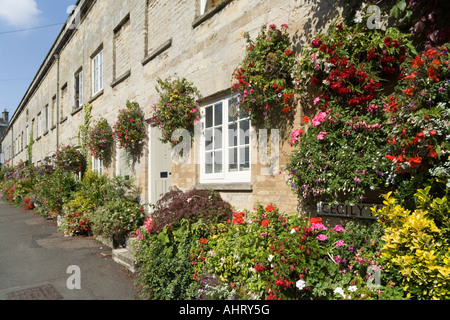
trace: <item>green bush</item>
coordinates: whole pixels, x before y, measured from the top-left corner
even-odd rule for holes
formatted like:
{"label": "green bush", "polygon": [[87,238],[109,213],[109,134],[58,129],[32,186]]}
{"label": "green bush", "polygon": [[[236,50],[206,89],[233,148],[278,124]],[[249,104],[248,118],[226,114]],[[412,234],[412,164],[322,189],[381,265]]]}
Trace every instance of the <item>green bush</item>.
{"label": "green bush", "polygon": [[92,234],[110,238],[113,237],[116,242],[115,246],[120,246],[125,244],[125,239],[126,235],[133,231],[136,231],[139,226],[141,226],[144,219],[144,210],[140,204],[126,199],[115,199],[106,202],[100,207],[96,209],[94,213],[90,217]]}
{"label": "green bush", "polygon": [[195,284],[193,263],[192,262],[190,252],[197,244],[202,237],[206,237],[209,229],[207,225],[200,220],[194,223],[190,223],[187,219],[183,219],[169,226],[165,226],[161,232],[157,233],[151,233],[145,229],[140,229],[138,233],[138,241],[136,245],[136,260],[140,267],[140,271],[138,279],[136,283],[143,297],[148,299],[163,300],[179,300],[192,299],[195,295],[195,291],[192,291],[191,286]]}
{"label": "green bush", "polygon": [[[363,226],[350,222],[344,226],[339,225],[329,229],[323,225],[320,218],[307,219],[295,213],[289,214],[279,212],[277,208],[271,205],[264,207],[259,203],[255,212],[236,212],[232,221],[216,225],[210,236],[199,243],[192,252],[195,274],[197,281],[197,298],[202,299],[342,299],[377,299],[402,297],[401,288],[396,287],[374,266],[379,266],[379,256],[381,245],[378,239],[381,231],[379,225]],[[376,276],[370,271],[377,271]]]}

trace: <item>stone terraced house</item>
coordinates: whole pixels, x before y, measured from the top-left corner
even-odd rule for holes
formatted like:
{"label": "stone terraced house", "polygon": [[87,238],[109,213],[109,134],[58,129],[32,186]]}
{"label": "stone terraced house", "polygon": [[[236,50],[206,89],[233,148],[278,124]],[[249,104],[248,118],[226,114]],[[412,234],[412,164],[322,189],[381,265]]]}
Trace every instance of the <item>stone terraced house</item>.
{"label": "stone terraced house", "polygon": [[[151,117],[152,106],[160,98],[155,88],[157,79],[176,75],[194,83],[202,95],[198,101],[203,117],[212,110],[224,120],[215,124],[225,130],[233,72],[244,56],[246,48],[245,31],[255,38],[263,24],[289,24],[289,32],[296,50],[315,33],[324,29],[336,15],[335,1],[281,0],[78,0],[75,9],[62,29],[12,117],[2,141],[3,159],[14,165],[27,158],[27,144],[33,139],[33,162],[38,163],[53,155],[59,146],[78,145],[79,126],[83,124],[83,106],[87,103],[92,104],[92,121],[105,117],[111,125],[115,123],[119,109],[124,108],[127,100],[138,102],[145,112],[146,119]],[[278,171],[270,172],[257,151],[258,147],[247,130],[240,146],[232,145],[224,132],[220,145],[224,153],[222,170],[207,172],[204,160],[207,153],[203,143],[195,144],[190,158],[201,160],[178,164],[171,160],[171,147],[159,142],[160,129],[149,126],[149,135],[144,154],[133,168],[128,167],[120,148],[116,148],[114,159],[108,167],[94,160],[94,169],[111,176],[115,174],[134,176],[137,185],[142,189],[142,203],[155,203],[161,194],[173,186],[186,190],[193,188],[211,188],[220,192],[223,198],[238,208],[252,208],[256,201],[276,203],[282,210],[291,211],[297,208],[299,202],[286,183],[287,175]],[[228,163],[226,153],[237,147],[241,148],[243,156],[239,168]],[[280,141],[279,169],[281,169],[291,149],[287,142]],[[302,115],[300,110],[296,122],[299,126]],[[204,125],[201,135],[204,140],[205,130]]]}

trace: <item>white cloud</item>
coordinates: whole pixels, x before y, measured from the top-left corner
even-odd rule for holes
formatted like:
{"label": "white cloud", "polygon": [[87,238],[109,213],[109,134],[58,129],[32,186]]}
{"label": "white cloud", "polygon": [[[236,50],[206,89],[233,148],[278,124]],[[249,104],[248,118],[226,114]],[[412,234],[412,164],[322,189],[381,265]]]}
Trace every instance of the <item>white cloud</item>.
{"label": "white cloud", "polygon": [[21,28],[32,27],[37,23],[37,19],[41,12],[38,8],[35,0],[0,0],[0,19],[17,28]]}

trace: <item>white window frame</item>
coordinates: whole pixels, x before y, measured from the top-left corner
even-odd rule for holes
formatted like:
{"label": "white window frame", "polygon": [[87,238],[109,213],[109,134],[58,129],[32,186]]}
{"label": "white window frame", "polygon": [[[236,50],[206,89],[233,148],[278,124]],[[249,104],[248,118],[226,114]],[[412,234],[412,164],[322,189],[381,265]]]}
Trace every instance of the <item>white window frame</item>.
{"label": "white window frame", "polygon": [[81,70],[74,74],[74,109],[77,109],[83,106],[83,71]]}
{"label": "white window frame", "polygon": [[93,172],[97,172],[99,175],[103,175],[103,160],[97,159],[93,156],[92,157],[92,170]]}
{"label": "white window frame", "polygon": [[[252,150],[251,141],[251,126],[249,117],[241,118],[235,122],[229,120],[229,115],[233,110],[231,97],[226,97],[213,101],[201,107],[201,120],[202,132],[200,142],[200,183],[246,183],[251,182],[251,154]],[[211,153],[212,150],[217,150],[222,152],[221,162],[223,171],[215,173],[206,173],[206,167],[207,153]],[[216,125],[213,123],[211,127],[206,128],[206,109],[212,107],[214,111],[216,105],[222,103],[222,110],[221,125]],[[221,148],[215,149],[214,145],[212,149],[206,151],[206,129],[212,130],[214,137],[221,132],[218,129],[222,127]],[[239,148],[248,148],[248,170],[239,170],[239,161],[240,163]],[[229,165],[233,163],[229,159],[231,149],[237,149],[237,158],[238,171],[229,171]],[[232,134],[237,134],[237,146],[228,145]],[[246,122],[248,127],[246,130],[240,128],[240,122]],[[235,123],[237,127],[237,131],[229,129],[229,126],[233,126]],[[246,134],[247,140],[244,135],[241,140],[242,133]],[[213,120],[214,122],[214,112],[213,114]],[[243,141],[245,143],[239,143]]]}
{"label": "white window frame", "polygon": [[92,59],[92,90],[93,94],[91,95],[94,95],[103,90],[103,50],[102,48]]}

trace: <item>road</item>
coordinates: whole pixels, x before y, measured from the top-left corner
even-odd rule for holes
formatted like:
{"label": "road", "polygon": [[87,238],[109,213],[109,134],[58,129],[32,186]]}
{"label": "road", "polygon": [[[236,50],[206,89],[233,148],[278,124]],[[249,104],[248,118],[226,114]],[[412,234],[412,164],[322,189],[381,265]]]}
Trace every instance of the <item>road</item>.
{"label": "road", "polygon": [[66,237],[59,231],[55,223],[33,212],[13,207],[0,200],[0,300],[139,300],[139,296],[134,286],[135,275],[122,266],[113,261],[110,248],[90,237]]}

